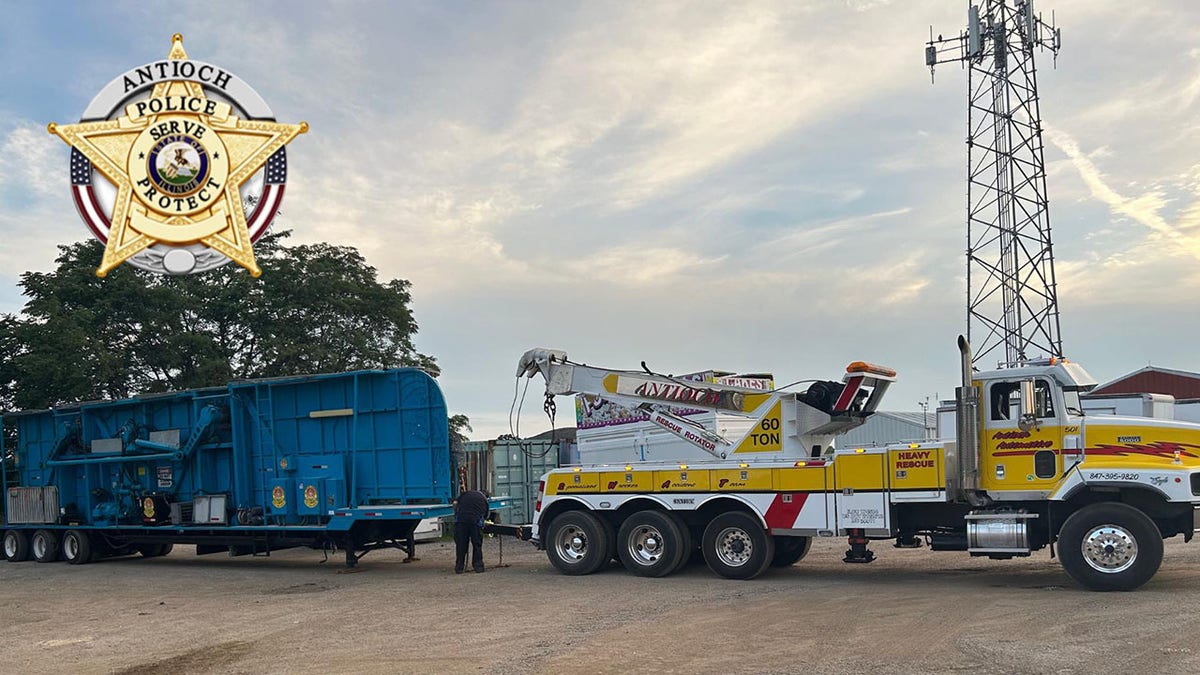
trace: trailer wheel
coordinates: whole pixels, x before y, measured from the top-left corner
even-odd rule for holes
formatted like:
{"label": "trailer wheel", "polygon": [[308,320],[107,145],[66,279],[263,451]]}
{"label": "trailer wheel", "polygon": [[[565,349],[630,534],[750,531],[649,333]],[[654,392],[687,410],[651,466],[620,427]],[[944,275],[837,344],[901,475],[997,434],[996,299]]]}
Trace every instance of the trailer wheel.
{"label": "trailer wheel", "polygon": [[644,510],[628,516],[622,524],[617,537],[618,553],[625,568],[637,576],[650,577],[661,577],[675,571],[684,553],[684,541],[675,517],[671,514],[655,510]]}
{"label": "trailer wheel", "polygon": [[701,546],[706,562],[712,571],[722,577],[733,579],[751,579],[762,573],[770,564],[774,557],[774,541],[756,518],[746,512],[732,511],[717,516],[709,523],[704,532]]}
{"label": "trailer wheel", "polygon": [[812,538],[801,536],[774,536],[775,552],[771,563],[771,567],[787,567],[792,565],[804,558],[811,548]]}
{"label": "trailer wheel", "polygon": [[17,530],[7,530],[4,535],[3,543],[5,559],[11,562],[22,562],[28,560],[30,555],[28,536],[23,531]]}
{"label": "trailer wheel", "polygon": [[1129,505],[1115,502],[1106,502],[1086,506],[1070,516],[1063,525],[1058,536],[1058,553],[1065,571],[1078,583],[1091,590],[1104,591],[1136,589],[1148,581],[1157,571],[1163,558],[1163,542],[1161,534],[1156,525],[1145,513]]}
{"label": "trailer wheel", "polygon": [[63,536],[62,545],[63,558],[70,564],[85,564],[93,560],[93,549],[90,536],[85,532],[77,530],[68,530]]}
{"label": "trailer wheel", "polygon": [[562,573],[568,575],[584,575],[593,573],[609,561],[613,544],[599,518],[589,512],[576,510],[562,513],[553,520],[549,527],[546,551],[551,564]]}
{"label": "trailer wheel", "polygon": [[57,561],[60,546],[58,537],[56,533],[48,530],[38,530],[34,534],[31,540],[31,545],[32,555],[35,561],[44,563]]}
{"label": "trailer wheel", "polygon": [[135,550],[143,557],[148,558],[160,557],[169,554],[173,549],[173,544],[168,543],[164,544],[142,544],[135,546]]}

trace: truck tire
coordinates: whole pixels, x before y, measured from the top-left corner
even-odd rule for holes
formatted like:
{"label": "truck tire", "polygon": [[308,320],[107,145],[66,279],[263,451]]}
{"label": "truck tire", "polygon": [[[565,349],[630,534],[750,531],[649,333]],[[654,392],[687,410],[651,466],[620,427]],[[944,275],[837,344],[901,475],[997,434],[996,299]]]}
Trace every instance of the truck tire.
{"label": "truck tire", "polygon": [[1063,525],[1058,536],[1058,553],[1064,570],[1077,582],[1091,591],[1135,590],[1152,578],[1160,566],[1163,555],[1163,542],[1161,534],[1154,522],[1140,510],[1124,503],[1106,502],[1085,506],[1070,516]]}
{"label": "truck tire", "polygon": [[76,530],[69,530],[63,535],[62,544],[63,558],[70,564],[76,565],[90,563],[93,558],[93,549],[90,537],[87,532]]}
{"label": "truck tire", "polygon": [[568,575],[583,575],[590,574],[598,570],[610,560],[612,544],[600,519],[586,511],[566,511],[554,518],[550,525],[546,542],[546,552],[551,564],[562,573]]}
{"label": "truck tire", "polygon": [[59,539],[56,532],[45,530],[39,530],[34,533],[30,545],[34,560],[41,563],[57,561],[60,547]]}
{"label": "truck tire", "polygon": [[701,546],[707,564],[714,573],[725,578],[736,579],[751,579],[764,572],[774,558],[774,541],[755,517],[748,513],[740,511],[733,511],[719,515],[709,523],[704,532]]}
{"label": "truck tire", "polygon": [[28,537],[25,532],[18,530],[7,530],[4,535],[3,543],[4,547],[4,558],[10,562],[22,562],[28,560],[30,555],[30,550]]}
{"label": "truck tire", "polygon": [[811,549],[812,538],[801,536],[774,536],[775,551],[770,567],[788,567],[803,559]]}
{"label": "truck tire", "polygon": [[613,561],[619,562],[619,557],[617,553],[616,538],[616,531],[611,522],[602,516],[597,515],[596,518],[603,530],[604,539],[603,540],[607,546],[605,562],[601,563],[597,569],[600,570],[605,568]]}
{"label": "truck tire", "polygon": [[681,548],[683,552],[678,563],[672,573],[681,571],[687,567],[692,559],[692,554],[697,550],[696,541],[690,528],[678,514],[672,513],[672,517],[675,521],[680,530],[682,543]]}
{"label": "truck tire", "polygon": [[644,510],[628,516],[622,524],[617,536],[617,548],[623,564],[634,575],[645,577],[662,577],[676,570],[684,553],[684,541],[675,517],[671,514],[655,510]]}

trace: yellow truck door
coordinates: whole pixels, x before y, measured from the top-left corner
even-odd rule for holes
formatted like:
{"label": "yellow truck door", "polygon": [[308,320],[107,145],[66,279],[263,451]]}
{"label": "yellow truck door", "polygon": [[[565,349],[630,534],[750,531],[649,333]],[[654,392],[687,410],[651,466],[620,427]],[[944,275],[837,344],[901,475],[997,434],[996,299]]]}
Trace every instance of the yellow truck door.
{"label": "yellow truck door", "polygon": [[984,383],[984,405],[982,409],[982,462],[980,482],[982,488],[989,491],[1047,491],[1053,489],[1062,472],[1063,422],[1065,414],[1060,388],[1048,379],[1039,377],[1034,380],[1034,414],[1037,422],[1025,431],[1019,426],[1021,379],[1005,380],[989,380]]}

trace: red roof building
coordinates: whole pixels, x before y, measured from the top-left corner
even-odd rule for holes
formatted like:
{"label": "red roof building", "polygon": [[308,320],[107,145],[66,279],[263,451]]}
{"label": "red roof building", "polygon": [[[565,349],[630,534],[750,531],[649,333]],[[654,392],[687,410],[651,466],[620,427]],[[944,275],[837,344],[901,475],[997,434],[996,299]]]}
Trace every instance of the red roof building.
{"label": "red roof building", "polygon": [[1176,400],[1200,398],[1200,373],[1168,369],[1154,366],[1148,366],[1098,386],[1090,392],[1089,396],[1109,394],[1139,394],[1148,393],[1172,395]]}

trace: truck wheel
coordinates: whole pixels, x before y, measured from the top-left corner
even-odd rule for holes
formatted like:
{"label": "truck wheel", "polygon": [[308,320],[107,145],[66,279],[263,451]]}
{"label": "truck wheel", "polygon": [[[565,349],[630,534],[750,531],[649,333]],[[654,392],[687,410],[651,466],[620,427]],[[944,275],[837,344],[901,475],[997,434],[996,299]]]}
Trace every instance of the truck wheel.
{"label": "truck wheel", "polygon": [[608,539],[606,531],[600,520],[594,515],[585,511],[569,511],[561,514],[554,519],[549,528],[546,549],[549,560],[561,573],[568,575],[584,575],[594,573],[610,559],[612,543]]}
{"label": "truck wheel", "polygon": [[31,549],[34,560],[38,562],[53,562],[58,560],[59,546],[59,540],[57,534],[51,531],[43,530],[38,530],[34,534],[31,540]]}
{"label": "truck wheel", "polygon": [[1161,564],[1163,553],[1163,542],[1161,534],[1154,522],[1140,510],[1123,503],[1107,502],[1086,506],[1069,517],[1063,525],[1058,536],[1058,553],[1065,571],[1078,583],[1091,590],[1103,591],[1136,589],[1153,577]]}
{"label": "truck wheel", "polygon": [[801,536],[774,536],[775,552],[771,563],[771,567],[786,567],[794,564],[804,558],[811,548],[812,538]]}
{"label": "truck wheel", "polygon": [[69,530],[63,535],[62,546],[63,558],[70,564],[86,564],[92,560],[93,552],[90,537],[87,533],[77,530]]}
{"label": "truck wheel", "polygon": [[660,511],[644,510],[633,514],[626,518],[617,535],[618,553],[625,568],[637,576],[650,577],[662,577],[676,570],[684,551],[682,534],[674,516]]}
{"label": "truck wheel", "polygon": [[696,550],[696,542],[689,526],[676,514],[672,513],[671,516],[675,521],[680,530],[681,536],[681,546],[682,554],[678,563],[672,573],[681,571],[686,568],[691,561],[693,552]]}
{"label": "truck wheel", "polygon": [[30,553],[28,536],[23,532],[19,530],[7,530],[4,535],[3,543],[5,559],[11,562],[22,562],[28,560]]}
{"label": "truck wheel", "polygon": [[605,569],[612,561],[619,562],[619,557],[617,553],[616,538],[616,531],[611,522],[602,516],[596,516],[597,522],[599,522],[603,531],[603,540],[607,547],[605,552],[606,556],[603,562],[598,566],[597,570]]}
{"label": "truck wheel", "polygon": [[746,512],[732,511],[718,516],[709,523],[704,532],[701,546],[706,562],[712,571],[722,577],[733,579],[751,579],[762,573],[774,558],[774,541],[756,518]]}

